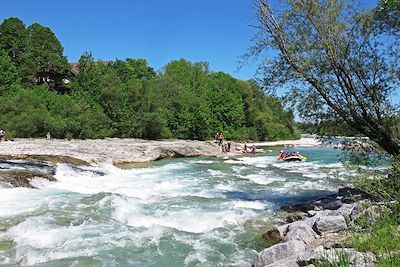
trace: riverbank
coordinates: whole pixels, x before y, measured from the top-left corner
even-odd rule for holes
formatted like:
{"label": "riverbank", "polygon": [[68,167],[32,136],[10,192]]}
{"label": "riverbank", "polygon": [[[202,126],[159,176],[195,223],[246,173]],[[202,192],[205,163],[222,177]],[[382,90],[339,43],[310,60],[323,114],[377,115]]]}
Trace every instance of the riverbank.
{"label": "riverbank", "polygon": [[339,190],[337,194],[301,204],[295,205],[286,205],[281,207],[281,210],[290,212],[286,219],[287,224],[277,225],[263,235],[264,239],[268,240],[273,245],[261,251],[258,255],[253,266],[258,267],[268,266],[272,267],[287,266],[314,266],[313,264],[319,263],[323,266],[342,266],[341,263],[346,262],[345,266],[374,266],[376,261],[376,257],[373,253],[367,252],[360,252],[353,248],[351,240],[354,237],[355,221],[362,216],[372,216],[368,215],[373,209],[366,210],[361,203],[365,200],[371,197],[364,192],[350,187],[339,188]]}
{"label": "riverbank", "polygon": [[[158,141],[152,140],[130,139],[106,138],[108,139],[84,140],[62,140],[56,139],[52,140],[38,139],[16,139],[13,141],[0,142],[0,159],[7,160],[13,159],[36,160],[55,162],[62,162],[77,165],[96,165],[104,163],[111,163],[117,166],[129,163],[143,163],[171,157],[188,157],[207,156],[211,157],[228,156],[238,156],[244,153],[234,151],[235,145],[244,145],[239,143],[232,143],[231,153],[223,154],[219,146],[212,141],[180,140],[164,140]],[[253,143],[257,146],[276,146],[281,145],[316,146],[321,144],[316,139],[310,138],[303,138],[299,140],[290,140],[274,142]]]}

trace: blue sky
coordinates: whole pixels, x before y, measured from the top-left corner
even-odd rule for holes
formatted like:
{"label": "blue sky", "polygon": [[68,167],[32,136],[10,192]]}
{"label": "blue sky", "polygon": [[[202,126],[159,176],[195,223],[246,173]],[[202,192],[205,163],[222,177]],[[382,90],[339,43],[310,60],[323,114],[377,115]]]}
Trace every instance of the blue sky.
{"label": "blue sky", "polygon": [[253,16],[253,0],[206,0],[198,1],[186,0],[108,1],[86,1],[15,0],[1,2],[0,20],[10,17],[17,17],[24,21],[27,26],[35,22],[51,28],[64,46],[64,52],[70,62],[77,61],[83,52],[90,51],[96,59],[109,60],[131,58],[145,58],[153,68],[159,69],[173,59],[185,58],[191,61],[206,61],[210,63],[211,70],[227,72],[238,78],[245,79],[252,78],[256,68],[255,64],[246,66],[239,72],[235,72],[238,66],[238,57],[242,55],[250,45],[253,32],[249,26],[252,22]]}

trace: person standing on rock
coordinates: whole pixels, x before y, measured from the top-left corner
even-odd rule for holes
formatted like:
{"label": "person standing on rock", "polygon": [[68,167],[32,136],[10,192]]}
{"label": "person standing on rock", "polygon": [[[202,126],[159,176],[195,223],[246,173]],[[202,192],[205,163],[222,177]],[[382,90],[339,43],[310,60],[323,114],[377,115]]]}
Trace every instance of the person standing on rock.
{"label": "person standing on rock", "polygon": [[50,132],[47,132],[46,137],[47,140],[51,140],[51,136]]}
{"label": "person standing on rock", "polygon": [[1,127],[0,129],[0,141],[3,141],[4,140],[5,132]]}
{"label": "person standing on rock", "polygon": [[221,146],[223,143],[224,139],[224,135],[221,133],[219,136],[219,145]]}

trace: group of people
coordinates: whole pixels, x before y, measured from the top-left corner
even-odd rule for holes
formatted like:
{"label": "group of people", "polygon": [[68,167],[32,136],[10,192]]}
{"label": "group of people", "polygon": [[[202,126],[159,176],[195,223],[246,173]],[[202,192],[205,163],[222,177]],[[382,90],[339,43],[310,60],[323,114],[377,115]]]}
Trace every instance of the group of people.
{"label": "group of people", "polygon": [[231,148],[231,143],[230,141],[224,142],[225,138],[223,134],[224,133],[217,133],[215,136],[215,143],[217,143],[221,148],[221,152],[224,153],[230,152]]}
{"label": "group of people", "polygon": [[0,141],[4,141],[5,136],[5,132],[1,127],[0,129]]}
{"label": "group of people", "polygon": [[245,153],[251,153],[255,154],[257,149],[256,150],[256,146],[253,144],[252,146],[248,147],[246,142],[245,144],[244,142],[244,146],[237,146],[235,149],[235,151]]}
{"label": "group of people", "polygon": [[[5,129],[4,131],[1,127],[0,130],[0,141],[4,141],[5,139]],[[46,137],[47,140],[51,140],[52,138],[51,134],[49,133],[51,132],[47,132]],[[12,141],[13,141],[13,139],[9,139]]]}
{"label": "group of people", "polygon": [[296,152],[292,151],[287,151],[281,150],[280,153],[279,158],[283,158],[281,159],[288,157],[300,156],[300,154],[297,150]]}

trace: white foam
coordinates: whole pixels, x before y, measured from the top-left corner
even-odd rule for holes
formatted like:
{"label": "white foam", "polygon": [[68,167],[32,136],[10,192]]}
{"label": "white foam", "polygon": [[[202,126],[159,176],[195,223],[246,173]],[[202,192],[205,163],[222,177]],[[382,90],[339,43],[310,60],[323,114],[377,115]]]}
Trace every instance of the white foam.
{"label": "white foam", "polygon": [[23,214],[28,214],[36,210],[45,205],[50,201],[57,201],[60,199],[56,197],[52,198],[52,192],[46,191],[42,191],[25,188],[4,188],[0,190],[1,202],[3,203],[0,207],[0,217],[9,217],[18,215]]}
{"label": "white foam", "polygon": [[257,201],[234,201],[234,203],[233,204],[235,209],[240,209],[244,208],[247,209],[262,210],[266,209],[267,205],[261,202]]}
{"label": "white foam", "polygon": [[198,160],[196,161],[195,162],[195,163],[200,164],[213,164],[216,162],[212,160]]}
{"label": "white foam", "polygon": [[285,181],[285,178],[276,176],[275,177],[267,176],[267,173],[262,173],[260,174],[251,174],[243,176],[241,176],[242,179],[246,179],[256,184],[262,185],[266,185],[270,184],[274,182]]}
{"label": "white foam", "polygon": [[[135,227],[142,227],[149,228],[155,226],[161,226],[176,229],[180,231],[195,233],[202,233],[210,231],[217,228],[222,228],[231,224],[236,224],[240,222],[244,219],[243,213],[237,212],[233,209],[222,209],[218,211],[209,211],[197,208],[174,210],[159,209],[153,213],[148,212],[136,203],[134,199],[130,199],[116,198],[113,202],[114,212],[112,213],[112,217],[122,223]],[[260,204],[254,204],[253,208],[260,208]],[[253,212],[251,216],[255,215]],[[250,214],[247,213],[248,217]]]}
{"label": "white foam", "polygon": [[[186,159],[181,162],[172,161],[162,166],[130,169],[119,169],[107,163],[99,167],[85,167],[81,170],[61,163],[56,166],[56,182],[39,179],[34,180],[33,184],[42,190],[19,188],[0,188],[0,219],[21,216],[26,219],[7,230],[0,238],[13,240],[16,244],[16,259],[24,265],[39,264],[59,259],[86,256],[96,256],[107,248],[130,246],[153,250],[155,245],[163,254],[161,243],[166,241],[163,237],[172,235],[176,238],[175,242],[182,242],[192,247],[184,258],[184,263],[188,265],[207,265],[210,255],[215,256],[215,244],[223,244],[237,250],[236,237],[245,231],[245,222],[249,220],[260,221],[267,218],[272,204],[261,201],[248,201],[227,197],[232,193],[238,192],[251,193],[255,191],[267,189],[273,194],[278,192],[288,196],[310,190],[332,190],[334,182],[326,178],[331,173],[336,172],[340,175],[347,173],[341,164],[326,164],[315,162],[279,162],[272,156],[254,156],[225,161],[226,165],[221,169],[213,169],[215,160]],[[251,250],[230,255],[222,255],[225,265],[235,261],[235,254],[239,263]],[[60,213],[68,220],[81,223],[78,225],[59,225],[56,218]]]}

